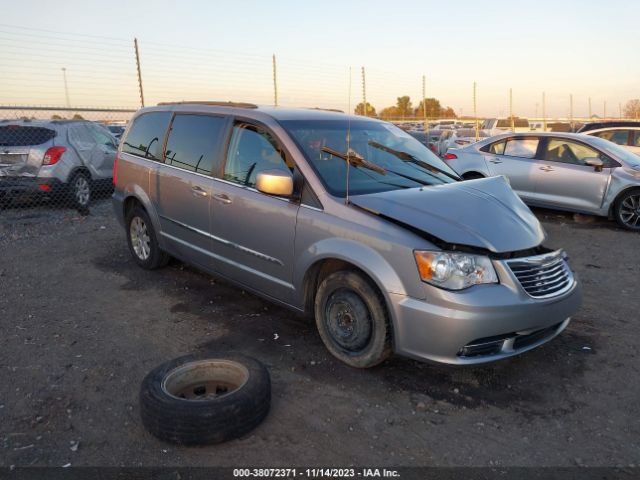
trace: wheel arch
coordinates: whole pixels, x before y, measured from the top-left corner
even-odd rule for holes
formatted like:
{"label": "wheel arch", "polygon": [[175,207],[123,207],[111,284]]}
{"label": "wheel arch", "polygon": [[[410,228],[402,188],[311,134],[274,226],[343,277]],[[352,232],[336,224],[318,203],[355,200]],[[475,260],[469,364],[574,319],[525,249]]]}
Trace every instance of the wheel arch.
{"label": "wheel arch", "polygon": [[160,220],[151,200],[146,192],[138,185],[128,185],[123,190],[122,213],[125,223],[129,212],[137,205],[141,206],[146,212],[151,220],[159,244],[163,249],[165,246],[164,237],[161,235]]}
{"label": "wheel arch", "polygon": [[617,194],[611,202],[609,206],[609,217],[613,217],[615,210],[615,208],[622,196],[630,192],[635,190],[640,192],[640,185],[630,185],[623,189],[619,192]]}

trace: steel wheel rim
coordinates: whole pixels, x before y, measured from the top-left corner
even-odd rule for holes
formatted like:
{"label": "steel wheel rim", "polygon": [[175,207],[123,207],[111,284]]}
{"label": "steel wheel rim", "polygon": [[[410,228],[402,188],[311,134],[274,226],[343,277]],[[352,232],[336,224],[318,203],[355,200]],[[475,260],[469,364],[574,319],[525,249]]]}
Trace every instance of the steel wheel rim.
{"label": "steel wheel rim", "polygon": [[77,202],[81,205],[86,205],[89,203],[90,193],[90,187],[88,182],[84,176],[78,176],[74,183],[74,187],[75,195]]}
{"label": "steel wheel rim", "polygon": [[210,400],[233,393],[243,387],[249,379],[249,371],[245,366],[235,361],[219,359],[193,361],[177,367],[168,372],[164,378],[161,385],[162,390],[168,395],[175,398],[190,401],[203,401]]}
{"label": "steel wheel rim", "polygon": [[629,195],[621,202],[619,213],[621,221],[628,227],[636,229],[640,227],[640,195]]}
{"label": "steel wheel rim", "polygon": [[324,319],[326,328],[333,343],[341,349],[351,353],[359,352],[367,346],[372,334],[372,326],[371,315],[363,299],[354,292],[348,289],[338,289],[331,294],[326,302]]}
{"label": "steel wheel rim", "polygon": [[133,249],[137,257],[143,261],[149,258],[151,250],[151,243],[146,224],[140,217],[134,217],[131,222],[130,227],[130,236]]}

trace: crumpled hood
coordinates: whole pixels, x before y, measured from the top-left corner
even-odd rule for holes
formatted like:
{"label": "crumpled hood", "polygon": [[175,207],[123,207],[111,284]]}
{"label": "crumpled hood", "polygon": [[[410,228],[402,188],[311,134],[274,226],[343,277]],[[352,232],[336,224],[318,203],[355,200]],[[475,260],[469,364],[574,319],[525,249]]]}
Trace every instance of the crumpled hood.
{"label": "crumpled hood", "polygon": [[539,246],[545,238],[544,230],[535,216],[510,187],[505,178],[500,176],[415,189],[398,190],[350,197],[350,201],[355,205],[418,229],[447,243],[482,248],[498,253],[518,251]]}

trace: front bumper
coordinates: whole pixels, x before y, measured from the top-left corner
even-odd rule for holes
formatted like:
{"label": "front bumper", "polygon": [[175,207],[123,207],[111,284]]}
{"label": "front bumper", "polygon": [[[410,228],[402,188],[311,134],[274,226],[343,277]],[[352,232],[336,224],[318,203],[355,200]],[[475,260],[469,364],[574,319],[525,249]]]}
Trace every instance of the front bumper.
{"label": "front bumper", "polygon": [[395,350],[398,354],[418,359],[450,364],[465,365],[491,362],[519,354],[549,341],[566,328],[572,316],[581,305],[581,288],[576,278],[573,285],[561,295],[546,299],[535,299],[527,296],[525,292],[504,284],[482,285],[458,292],[441,291],[426,300],[422,300],[398,294],[389,294],[394,326]]}

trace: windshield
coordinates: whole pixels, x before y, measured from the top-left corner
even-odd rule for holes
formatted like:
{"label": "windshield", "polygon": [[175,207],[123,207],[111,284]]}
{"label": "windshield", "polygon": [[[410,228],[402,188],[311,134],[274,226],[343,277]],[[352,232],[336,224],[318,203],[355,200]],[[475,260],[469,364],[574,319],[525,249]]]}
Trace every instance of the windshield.
{"label": "windshield", "polygon": [[631,167],[640,167],[640,156],[625,148],[607,140],[590,135],[593,144],[613,157]]}
{"label": "windshield", "polygon": [[[349,177],[349,195],[355,195],[449,183],[458,177],[456,173],[415,138],[393,125],[376,121],[350,120],[350,150],[348,156],[347,135],[349,123],[346,117],[344,120],[315,120],[303,121],[297,120],[281,121],[283,126],[295,140],[319,176],[328,192],[337,197],[346,197],[347,173],[347,162],[344,157],[350,158]],[[378,169],[369,168],[361,162],[352,160],[356,155]]]}

